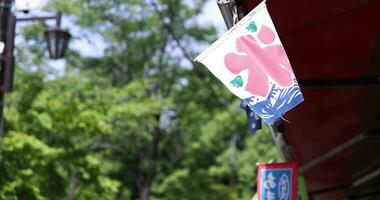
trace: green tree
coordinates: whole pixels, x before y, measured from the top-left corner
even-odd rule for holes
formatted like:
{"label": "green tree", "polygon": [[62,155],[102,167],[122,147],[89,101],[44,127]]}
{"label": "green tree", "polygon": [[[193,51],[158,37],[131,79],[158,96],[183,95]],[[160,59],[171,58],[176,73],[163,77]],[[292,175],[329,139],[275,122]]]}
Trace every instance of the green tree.
{"label": "green tree", "polygon": [[[17,49],[18,66],[14,92],[6,96],[5,129],[3,149],[4,158],[0,168],[5,175],[0,176],[0,198],[5,199],[154,199],[226,199],[249,199],[255,191],[256,162],[278,159],[267,127],[252,137],[246,135],[245,112],[238,108],[239,101],[201,65],[191,61],[199,52],[199,47],[204,46],[216,39],[214,28],[200,25],[196,19],[205,1],[151,0],[142,1],[132,0],[107,1],[95,0],[51,0],[48,9],[63,11],[80,31],[73,37],[83,41],[97,35],[107,47],[100,57],[85,57],[78,49],[69,49],[64,75],[59,76],[48,67],[52,65],[45,60],[46,54],[41,49],[42,41],[41,30],[46,26],[39,24],[22,29],[22,42]],[[231,151],[231,138],[235,135],[241,135],[237,147],[237,171],[232,174],[230,165]],[[230,179],[233,175],[237,181],[232,186]]]}

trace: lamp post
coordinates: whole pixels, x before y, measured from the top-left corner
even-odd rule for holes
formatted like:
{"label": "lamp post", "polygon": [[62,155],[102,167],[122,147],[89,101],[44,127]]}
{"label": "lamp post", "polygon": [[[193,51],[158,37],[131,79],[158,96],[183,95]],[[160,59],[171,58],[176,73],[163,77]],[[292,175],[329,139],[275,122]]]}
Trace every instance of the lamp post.
{"label": "lamp post", "polygon": [[[39,21],[56,20],[56,26],[45,31],[45,38],[46,40],[50,58],[55,59],[59,59],[64,57],[64,54],[68,46],[68,42],[70,38],[70,34],[61,28],[61,13],[59,12],[53,16],[39,16],[16,18],[11,9],[12,9],[13,0],[0,0],[0,164],[2,158],[1,149],[3,134],[3,115],[4,97],[4,93],[12,90],[14,66],[14,58],[13,54],[15,33],[16,22],[27,21]],[[16,9],[27,13],[30,9],[34,9],[38,7],[41,0],[15,0]]]}
{"label": "lamp post", "polygon": [[[9,56],[8,50],[9,48],[7,44],[8,34],[8,25],[12,18],[11,13],[11,9],[12,1],[10,0],[1,0],[0,3],[0,41],[3,45],[2,44],[3,48],[2,51],[0,55],[0,85],[2,86],[4,82],[5,70],[7,61],[9,62],[8,56]],[[0,89],[0,145],[2,145],[3,129],[3,96],[4,96],[2,91]],[[2,148],[0,146],[0,162],[2,158],[1,154],[1,150]]]}

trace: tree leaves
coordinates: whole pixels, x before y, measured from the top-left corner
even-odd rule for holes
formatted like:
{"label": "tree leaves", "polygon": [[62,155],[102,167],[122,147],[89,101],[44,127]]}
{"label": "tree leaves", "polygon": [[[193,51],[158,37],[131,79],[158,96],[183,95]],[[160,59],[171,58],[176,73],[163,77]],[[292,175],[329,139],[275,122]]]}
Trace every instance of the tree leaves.
{"label": "tree leaves", "polygon": [[[229,200],[250,198],[255,191],[256,162],[277,159],[276,152],[267,128],[253,136],[246,136],[245,111],[238,109],[239,101],[201,65],[191,60],[199,51],[201,46],[214,40],[215,28],[202,26],[195,19],[205,1],[194,1],[150,0],[146,1],[128,0],[109,1],[103,0],[90,1],[86,0],[55,0],[50,2],[48,9],[59,9],[76,25],[70,28],[79,29],[74,38],[78,43],[95,35],[101,36],[107,48],[99,57],[84,57],[78,49],[70,49],[63,76],[46,77],[52,74],[41,50],[41,40],[39,32],[44,26],[25,27],[22,40],[29,41],[17,50],[19,68],[16,72],[15,91],[6,95],[5,132],[3,147],[3,159],[0,166],[0,199],[145,199],[187,199],[222,199]],[[231,173],[231,138],[235,135],[240,135],[240,140],[237,144],[237,185],[228,184]]]}

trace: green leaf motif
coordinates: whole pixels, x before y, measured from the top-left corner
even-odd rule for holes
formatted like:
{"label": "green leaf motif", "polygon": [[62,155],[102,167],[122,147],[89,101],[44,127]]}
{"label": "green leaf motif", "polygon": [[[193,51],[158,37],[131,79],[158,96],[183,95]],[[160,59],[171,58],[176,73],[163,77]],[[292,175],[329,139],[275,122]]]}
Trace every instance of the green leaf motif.
{"label": "green leaf motif", "polygon": [[247,25],[247,30],[251,32],[256,32],[257,30],[257,26],[255,22],[253,21],[252,20],[248,26]]}
{"label": "green leaf motif", "polygon": [[239,88],[243,86],[244,83],[240,74],[239,76],[235,77],[230,83],[235,87]]}

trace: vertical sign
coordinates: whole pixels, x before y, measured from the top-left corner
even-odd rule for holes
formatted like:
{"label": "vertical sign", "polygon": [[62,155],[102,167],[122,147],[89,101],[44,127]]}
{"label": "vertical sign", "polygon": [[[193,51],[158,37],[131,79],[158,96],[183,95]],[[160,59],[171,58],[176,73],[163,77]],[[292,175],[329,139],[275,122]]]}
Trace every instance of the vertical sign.
{"label": "vertical sign", "polygon": [[286,163],[273,163],[267,164],[265,163],[259,164],[258,171],[257,188],[258,200],[297,200],[297,183],[298,175],[297,170],[298,167],[296,163],[292,162]]}

